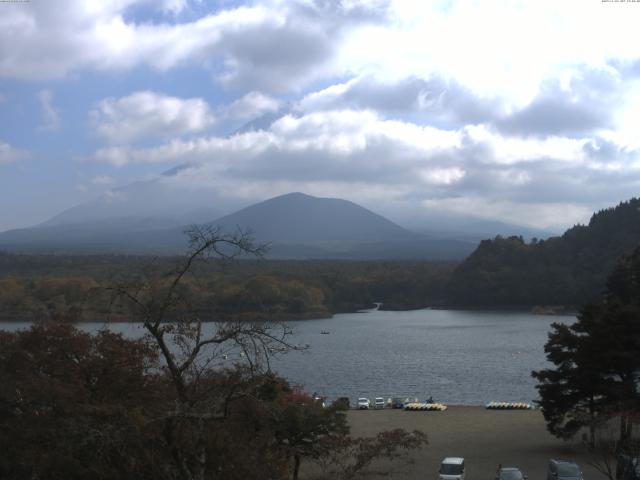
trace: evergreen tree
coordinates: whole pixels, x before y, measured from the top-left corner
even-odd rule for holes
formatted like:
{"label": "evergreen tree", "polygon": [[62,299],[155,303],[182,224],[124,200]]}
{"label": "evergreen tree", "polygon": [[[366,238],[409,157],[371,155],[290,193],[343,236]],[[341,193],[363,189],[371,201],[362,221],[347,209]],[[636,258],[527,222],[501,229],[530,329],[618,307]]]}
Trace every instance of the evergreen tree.
{"label": "evergreen tree", "polygon": [[616,417],[620,419],[620,440],[623,445],[632,435],[632,418],[640,409],[640,247],[620,261],[608,279],[606,292],[600,303],[583,307],[578,315],[578,321],[571,325],[553,324],[545,349],[548,359],[556,367],[531,373],[540,382],[537,386],[541,398],[540,403],[550,432],[562,438],[572,438],[582,427],[590,427],[592,440],[596,423]]}

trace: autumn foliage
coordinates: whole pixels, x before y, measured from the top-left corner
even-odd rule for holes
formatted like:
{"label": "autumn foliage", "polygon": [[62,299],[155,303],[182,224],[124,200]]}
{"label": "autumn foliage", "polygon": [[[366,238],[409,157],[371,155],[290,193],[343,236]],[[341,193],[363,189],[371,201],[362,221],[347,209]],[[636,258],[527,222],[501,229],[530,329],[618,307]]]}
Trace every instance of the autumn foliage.
{"label": "autumn foliage", "polygon": [[178,400],[170,376],[160,360],[155,346],[149,339],[131,340],[105,330],[92,335],[65,324],[51,323],[12,333],[0,331],[0,479],[173,479],[190,478],[178,462],[198,464],[196,441],[204,438],[206,457],[202,478],[247,479],[253,478],[280,479],[295,477],[301,464],[307,465],[322,478],[350,478],[378,458],[394,458],[406,451],[421,447],[427,442],[423,434],[394,431],[373,439],[354,439],[349,436],[344,412],[323,406],[307,394],[291,388],[286,381],[270,374],[258,375],[240,365],[224,370],[207,369],[189,383],[194,411],[210,414],[203,423],[175,411]]}

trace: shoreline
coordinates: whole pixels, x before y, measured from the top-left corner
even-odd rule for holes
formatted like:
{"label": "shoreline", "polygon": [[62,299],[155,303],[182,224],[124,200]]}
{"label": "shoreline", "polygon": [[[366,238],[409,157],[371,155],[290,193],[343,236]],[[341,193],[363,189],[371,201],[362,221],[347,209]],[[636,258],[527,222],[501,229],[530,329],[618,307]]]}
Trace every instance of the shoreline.
{"label": "shoreline", "polygon": [[[422,310],[431,310],[469,312],[475,311],[485,313],[519,313],[543,316],[566,317],[575,317],[578,312],[568,311],[559,312],[557,311],[537,310],[533,307],[502,307],[498,306],[492,307],[464,307],[452,306],[431,306],[414,308],[398,309],[372,308],[339,311],[330,313],[320,312],[310,312],[298,315],[290,314],[283,315],[279,314],[281,318],[275,318],[271,315],[249,314],[244,315],[240,314],[235,318],[215,320],[203,320],[202,323],[218,323],[234,321],[252,322],[306,322],[312,320],[324,320],[331,319],[338,315],[348,315],[358,313],[368,313],[373,311],[390,312],[414,312]],[[113,318],[109,320],[101,319],[84,319],[77,321],[62,322],[74,325],[85,323],[140,323],[140,320],[129,320],[122,318]],[[39,320],[22,317],[13,318],[0,315],[0,326],[4,323],[38,323],[55,321],[50,319]]]}

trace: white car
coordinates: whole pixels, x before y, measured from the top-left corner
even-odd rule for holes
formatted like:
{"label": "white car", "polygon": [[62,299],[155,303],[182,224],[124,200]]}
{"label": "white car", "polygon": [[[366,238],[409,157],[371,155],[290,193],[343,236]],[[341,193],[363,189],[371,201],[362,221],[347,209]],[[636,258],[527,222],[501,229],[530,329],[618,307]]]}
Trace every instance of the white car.
{"label": "white car", "polygon": [[357,403],[358,409],[369,409],[371,406],[371,401],[367,398],[358,398],[358,402]]}
{"label": "white car", "polygon": [[384,409],[385,406],[385,402],[384,398],[380,397],[376,397],[374,401],[374,408],[377,409]]}
{"label": "white car", "polygon": [[447,457],[442,461],[439,472],[439,480],[465,480],[465,463],[464,458],[458,457]]}

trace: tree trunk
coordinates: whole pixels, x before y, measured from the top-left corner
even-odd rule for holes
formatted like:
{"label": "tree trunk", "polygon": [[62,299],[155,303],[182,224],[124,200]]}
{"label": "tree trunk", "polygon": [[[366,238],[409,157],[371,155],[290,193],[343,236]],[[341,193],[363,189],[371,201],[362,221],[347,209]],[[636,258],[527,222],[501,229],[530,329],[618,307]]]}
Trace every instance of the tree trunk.
{"label": "tree trunk", "polygon": [[301,461],[299,454],[295,454],[294,457],[294,463],[293,480],[298,480],[299,470],[300,465]]}
{"label": "tree trunk", "polygon": [[595,448],[596,442],[596,424],[595,405],[594,398],[595,397],[591,396],[589,402],[589,411],[590,415],[589,434],[590,434],[589,443],[591,448]]}
{"label": "tree trunk", "polygon": [[196,473],[194,476],[195,480],[204,480],[206,473],[206,454],[205,427],[205,423],[203,419],[198,419],[197,421],[198,423],[196,428],[197,430],[196,453],[196,460],[197,464],[196,469]]}
{"label": "tree trunk", "polygon": [[630,438],[630,430],[629,428],[630,424],[630,420],[626,414],[622,413],[620,416],[620,433],[619,442],[620,448],[624,449],[627,445]]}

